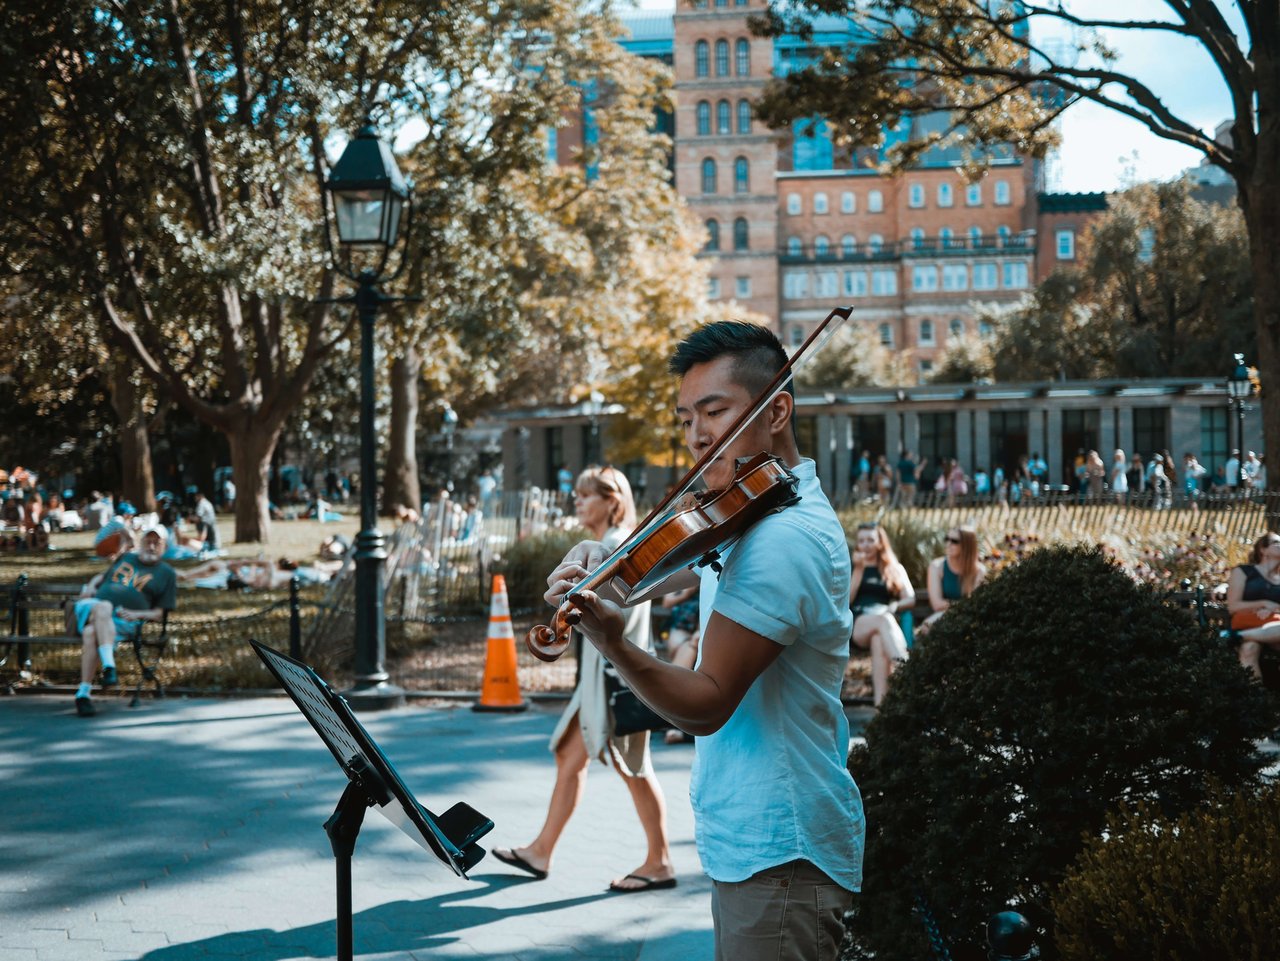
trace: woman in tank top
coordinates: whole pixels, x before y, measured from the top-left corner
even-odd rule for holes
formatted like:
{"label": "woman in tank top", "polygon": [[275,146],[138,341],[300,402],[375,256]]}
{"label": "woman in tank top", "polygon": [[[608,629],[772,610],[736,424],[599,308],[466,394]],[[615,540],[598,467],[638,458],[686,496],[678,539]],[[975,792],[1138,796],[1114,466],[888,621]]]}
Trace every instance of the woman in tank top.
{"label": "woman in tank top", "polygon": [[1260,659],[1263,645],[1280,645],[1280,535],[1268,532],[1255,542],[1248,563],[1233,569],[1228,579],[1227,608],[1231,615],[1232,634],[1240,642],[1238,655],[1241,664],[1261,679]]}
{"label": "woman in tank top", "polygon": [[945,540],[945,555],[935,559],[930,563],[927,574],[928,591],[932,613],[917,629],[917,633],[926,633],[935,622],[957,601],[969,596],[984,580],[987,569],[978,561],[978,544],[975,530],[968,526],[959,526],[947,532]]}
{"label": "woman in tank top", "polygon": [[914,601],[914,590],[905,569],[897,559],[884,529],[875,522],[860,524],[856,530],[850,591],[850,606],[854,616],[852,642],[870,652],[874,704],[878,706],[886,693],[889,681],[897,662],[907,658],[906,639],[895,617],[898,602]]}

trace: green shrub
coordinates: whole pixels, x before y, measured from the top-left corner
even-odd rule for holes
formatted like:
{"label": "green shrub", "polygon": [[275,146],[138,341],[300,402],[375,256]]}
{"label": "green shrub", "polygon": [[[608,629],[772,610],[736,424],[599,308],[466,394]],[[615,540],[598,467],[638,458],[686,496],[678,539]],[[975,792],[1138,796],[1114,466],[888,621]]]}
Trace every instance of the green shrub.
{"label": "green shrub", "polygon": [[983,957],[981,925],[993,913],[1012,903],[1042,930],[1052,929],[1049,894],[1119,802],[1155,801],[1175,816],[1203,801],[1211,777],[1231,789],[1252,782],[1263,763],[1253,744],[1276,726],[1276,710],[1268,694],[1239,668],[1234,656],[1184,612],[1168,606],[1094,549],[1046,547],[1033,552],[949,610],[899,673],[850,766],[865,799],[868,833],[863,893],[851,929],[850,958],[924,958],[928,950],[911,905],[917,892],[925,896],[959,960]]}
{"label": "green shrub", "polygon": [[1091,961],[1098,958],[1138,958],[1165,961],[1201,961],[1207,959],[1262,961],[1280,956],[1280,784],[1256,794],[1245,792],[1170,820],[1143,803],[1110,818],[1105,836],[1091,840],[1071,873],[1064,880],[1053,901],[1057,943],[1064,961]]}
{"label": "green shrub", "polygon": [[546,579],[572,547],[589,536],[580,527],[567,530],[550,530],[521,539],[506,546],[493,565],[493,571],[504,575],[510,605],[513,611],[541,611],[549,609],[543,597],[547,587]]}

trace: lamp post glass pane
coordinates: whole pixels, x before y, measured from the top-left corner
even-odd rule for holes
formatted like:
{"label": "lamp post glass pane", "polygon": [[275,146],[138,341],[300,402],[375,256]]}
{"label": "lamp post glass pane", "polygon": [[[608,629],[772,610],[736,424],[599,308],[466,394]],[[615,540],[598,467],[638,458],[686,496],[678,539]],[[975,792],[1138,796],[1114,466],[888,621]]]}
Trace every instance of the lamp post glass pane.
{"label": "lamp post glass pane", "polygon": [[400,200],[387,190],[336,190],[334,194],[336,221],[340,243],[347,244],[391,246],[395,241],[395,234],[398,229]]}

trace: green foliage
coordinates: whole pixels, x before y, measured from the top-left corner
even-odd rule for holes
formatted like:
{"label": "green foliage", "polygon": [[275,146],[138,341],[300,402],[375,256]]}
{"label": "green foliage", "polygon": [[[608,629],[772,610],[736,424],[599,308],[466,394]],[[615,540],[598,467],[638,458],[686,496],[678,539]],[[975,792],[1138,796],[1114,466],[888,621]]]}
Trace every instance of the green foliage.
{"label": "green foliage", "polygon": [[1144,803],[1109,817],[1105,836],[1091,839],[1074,868],[1064,879],[1053,900],[1057,944],[1064,961],[1092,961],[1099,958],[1134,958],[1185,961],[1222,958],[1237,961],[1260,961],[1280,957],[1280,801],[1280,783],[1255,793],[1245,791],[1169,819]]}
{"label": "green foliage", "polygon": [[885,347],[873,327],[850,321],[836,332],[822,350],[798,372],[795,379],[797,386],[813,388],[851,388],[890,385],[898,386],[914,384],[916,378],[909,364],[903,356]]}
{"label": "green foliage", "polygon": [[864,795],[868,828],[864,890],[852,931],[856,957],[924,957],[926,944],[911,907],[917,890],[926,896],[959,960],[982,957],[977,934],[988,915],[1012,903],[1042,929],[1051,927],[1051,897],[1089,837],[1097,836],[1118,804],[1150,800],[1174,816],[1203,802],[1211,778],[1233,789],[1252,782],[1262,764],[1253,742],[1276,727],[1276,707],[1220,644],[1183,612],[1166,605],[1094,549],[1047,547],[1033,552],[951,609],[902,669],[849,766]]}
{"label": "green foliage", "polygon": [[507,585],[509,604],[513,610],[531,610],[536,613],[551,611],[542,596],[547,589],[546,578],[558,565],[571,548],[589,536],[580,528],[568,530],[550,530],[525,537],[506,546],[493,564],[493,572],[504,575]]}
{"label": "green foliage", "polygon": [[991,338],[970,335],[951,340],[936,362],[933,370],[927,379],[931,383],[947,384],[960,383],[972,383],[993,379],[995,362]]}

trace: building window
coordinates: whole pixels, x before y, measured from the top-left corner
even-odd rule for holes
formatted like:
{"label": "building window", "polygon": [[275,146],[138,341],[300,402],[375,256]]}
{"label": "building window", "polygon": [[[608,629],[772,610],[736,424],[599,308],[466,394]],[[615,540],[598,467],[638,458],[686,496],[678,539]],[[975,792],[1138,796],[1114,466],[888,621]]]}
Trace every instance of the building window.
{"label": "building window", "polygon": [[698,103],[696,109],[697,134],[701,136],[711,135],[711,107],[709,102],[704,100]]}
{"label": "building window", "polygon": [[859,297],[866,296],[868,291],[868,283],[866,271],[845,271],[843,277],[843,289],[845,295]]}
{"label": "building window", "polygon": [[871,254],[876,255],[882,251],[884,242],[882,236],[878,234],[871,234],[868,240],[868,248]]}
{"label": "building window", "polygon": [[1169,417],[1169,408],[1136,408],[1132,411],[1134,438],[1134,450],[1145,455],[1149,461],[1151,452],[1162,451],[1168,447],[1167,432]]}
{"label": "building window", "polygon": [[939,465],[956,456],[956,413],[949,412],[922,412],[917,417],[918,439],[918,448],[917,453],[921,459],[927,458],[931,466],[929,474],[923,478],[922,488],[936,478],[937,472],[933,469],[933,465]]}
{"label": "building window", "polygon": [[815,279],[815,297],[832,298],[838,295],[838,273],[833,270],[817,272]]}
{"label": "building window", "polygon": [[1218,468],[1224,465],[1229,456],[1229,410],[1224,407],[1202,407],[1200,411],[1200,433],[1201,439],[1199,448],[1200,462],[1209,472],[1209,477],[1214,477]]}
{"label": "building window", "polygon": [[1011,236],[1011,229],[1006,225],[1000,225],[997,230],[997,235],[999,239],[999,246],[1002,247],[1008,246],[1008,243]]}
{"label": "building window", "polygon": [[1056,231],[1056,251],[1057,259],[1062,260],[1070,260],[1074,259],[1075,253],[1075,235],[1074,230],[1068,229],[1065,229]]}
{"label": "building window", "polygon": [[727,7],[727,0],[715,0],[715,7],[720,8]]}
{"label": "building window", "polygon": [[874,213],[883,212],[883,196],[881,191],[877,190],[871,190],[868,195],[868,211]]}
{"label": "building window", "polygon": [[980,337],[988,339],[994,335],[994,328],[990,321],[981,318],[978,323],[978,332]]}
{"label": "building window", "polygon": [[704,250],[711,252],[720,251],[720,232],[718,220],[710,219],[705,222],[707,237]]}
{"label": "building window", "polygon": [[724,39],[716,40],[715,47],[715,70],[716,76],[729,76],[729,46],[728,41]]}
{"label": "building window", "polygon": [[715,160],[711,158],[705,158],[702,163],[702,192],[705,194],[715,194],[717,191],[717,168]]}
{"label": "building window", "polygon": [[722,100],[717,103],[717,117],[716,132],[720,135],[729,135],[732,133],[731,122],[731,108],[729,100]]}
{"label": "building window", "polygon": [[944,207],[948,208],[953,206],[953,189],[951,183],[939,183],[937,190],[937,203],[939,207]]}
{"label": "building window", "polygon": [[937,290],[938,280],[936,266],[915,266],[912,270],[912,289],[916,292],[932,292]]}
{"label": "building window", "polygon": [[943,266],[943,289],[949,291],[962,291],[968,288],[968,267],[964,264],[948,264]]}
{"label": "building window", "polygon": [[848,214],[856,212],[856,199],[855,194],[851,191],[844,191],[841,196],[841,212]]}
{"label": "building window", "polygon": [[721,294],[720,281],[715,277],[708,278],[708,299],[714,300],[720,298]]}
{"label": "building window", "polygon": [[912,249],[917,250],[923,250],[925,246],[925,234],[922,228],[917,227],[911,229],[910,234]]}
{"label": "building window", "polygon": [[976,225],[970,227],[968,233],[970,241],[970,245],[972,249],[979,249],[982,245],[982,229]]}
{"label": "building window", "polygon": [[951,249],[954,247],[953,232],[949,227],[941,227],[938,234],[942,250]]}
{"label": "building window", "polygon": [[743,38],[737,40],[735,46],[735,70],[737,76],[744,77],[750,75],[750,45],[747,39]]}
{"label": "building window", "polygon": [[998,280],[997,264],[993,262],[978,262],[973,265],[973,273],[972,282],[974,290],[993,290],[997,288]]}
{"label": "building window", "polygon": [[1007,289],[1025,289],[1028,284],[1028,271],[1026,262],[1008,262],[1003,265],[1003,286]]}
{"label": "building window", "polygon": [[935,345],[934,330],[933,320],[925,319],[920,321],[919,328],[919,344],[922,346],[931,346]]}
{"label": "building window", "polygon": [[1009,205],[1011,202],[1011,193],[1009,183],[1004,180],[995,181],[994,196],[994,200],[997,205]]}
{"label": "building window", "polygon": [[749,249],[749,226],[746,218],[740,217],[735,219],[733,227],[733,242],[735,251],[744,251]]}
{"label": "building window", "polygon": [[891,324],[887,323],[882,323],[879,327],[879,337],[881,345],[888,347],[894,347],[894,342],[893,329]]}
{"label": "building window", "polygon": [[803,326],[799,325],[793,325],[790,330],[791,347],[796,348],[802,347],[805,337],[805,330]]}
{"label": "building window", "polygon": [[819,192],[814,194],[813,203],[814,214],[825,214],[829,213],[828,198],[825,192]]}
{"label": "building window", "polygon": [[802,299],[808,297],[808,273],[804,271],[791,271],[784,274],[783,281],[783,296],[787,299]]}
{"label": "building window", "polygon": [[751,112],[751,105],[749,101],[745,99],[740,99],[737,105],[737,132],[740,134],[749,134],[751,130],[752,117]]}
{"label": "building window", "polygon": [[897,272],[892,269],[881,269],[872,271],[872,296],[893,296],[897,294]]}
{"label": "building window", "polygon": [[748,276],[738,276],[735,280],[735,296],[739,299],[748,299],[751,295],[751,278]]}
{"label": "building window", "polygon": [[977,206],[981,206],[982,200],[982,192],[980,183],[966,185],[965,196],[966,205],[972,207]]}
{"label": "building window", "polygon": [[1150,263],[1154,256],[1155,240],[1155,231],[1151,228],[1146,228],[1140,231],[1140,246],[1138,254],[1139,261],[1143,263]]}
{"label": "building window", "polygon": [[786,204],[786,211],[788,215],[796,216],[802,213],[802,199],[800,195],[796,193],[792,193],[787,195]]}
{"label": "building window", "polygon": [[845,234],[841,240],[841,251],[843,256],[848,257],[852,257],[856,254],[857,246],[855,235],[850,234]]}
{"label": "building window", "polygon": [[796,236],[791,236],[787,242],[787,255],[795,257],[801,256],[803,251],[802,242],[800,238]]}
{"label": "building window", "polygon": [[740,7],[744,7],[748,5],[748,0],[735,0],[734,5]]}
{"label": "building window", "polygon": [[735,159],[734,166],[734,185],[735,193],[749,193],[749,164],[745,157],[740,156]]}
{"label": "building window", "polygon": [[951,338],[961,338],[964,334],[964,325],[962,320],[958,318],[953,318],[949,324],[949,334]]}
{"label": "building window", "polygon": [[925,192],[923,184],[911,184],[909,188],[909,196],[908,203],[911,208],[923,208],[925,205]]}
{"label": "building window", "polygon": [[709,76],[709,46],[707,40],[698,40],[695,45],[695,73],[697,77],[701,78]]}
{"label": "building window", "polygon": [[824,257],[829,254],[830,244],[829,238],[824,235],[819,235],[815,238],[814,245],[814,252],[816,257]]}

